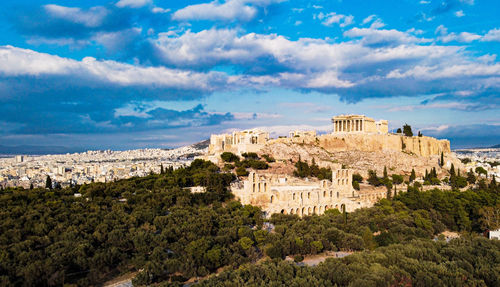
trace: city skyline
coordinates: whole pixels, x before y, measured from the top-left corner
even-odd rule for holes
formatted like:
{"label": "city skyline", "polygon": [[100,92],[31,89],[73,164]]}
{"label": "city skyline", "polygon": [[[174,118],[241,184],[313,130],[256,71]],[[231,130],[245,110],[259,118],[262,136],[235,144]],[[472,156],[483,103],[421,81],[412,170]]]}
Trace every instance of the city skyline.
{"label": "city skyline", "polygon": [[0,42],[0,146],[58,146],[74,151],[101,149],[169,148],[187,145],[206,139],[213,133],[220,133],[235,129],[261,128],[281,136],[296,128],[315,129],[323,133],[331,131],[330,117],[340,114],[361,114],[389,121],[389,131],[408,123],[425,135],[450,139],[452,148],[491,146],[500,143],[500,64],[497,59],[500,48],[500,21],[497,15],[500,5],[497,1],[461,0],[423,1],[310,1],[257,0],[193,1],[126,0],[114,1],[8,1],[1,2]]}

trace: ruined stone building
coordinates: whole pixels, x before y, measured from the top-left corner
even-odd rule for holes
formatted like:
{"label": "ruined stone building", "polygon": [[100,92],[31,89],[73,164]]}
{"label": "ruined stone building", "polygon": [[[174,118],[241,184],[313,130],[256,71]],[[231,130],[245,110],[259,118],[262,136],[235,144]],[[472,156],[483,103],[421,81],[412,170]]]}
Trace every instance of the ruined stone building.
{"label": "ruined stone building", "polygon": [[215,155],[219,154],[223,152],[231,152],[240,155],[246,152],[256,152],[260,151],[262,147],[266,144],[269,139],[269,133],[256,129],[249,130],[237,131],[230,134],[225,134],[211,135],[210,139],[210,143],[208,153],[210,155]]}
{"label": "ruined stone building", "polygon": [[369,133],[388,134],[388,120],[383,120],[375,121],[374,119],[367,117],[363,115],[340,115],[332,118],[333,128],[333,133]]}
{"label": "ruined stone building", "polygon": [[332,173],[332,181],[328,180],[307,180],[291,177],[276,175],[250,173],[247,180],[233,184],[231,188],[232,191],[242,204],[249,204],[261,207],[267,216],[276,213],[304,215],[322,214],[329,209],[335,208],[340,210],[344,204],[346,211],[350,212],[358,208],[368,206],[369,202],[363,200],[356,191],[352,188],[352,170],[344,169],[337,167]]}

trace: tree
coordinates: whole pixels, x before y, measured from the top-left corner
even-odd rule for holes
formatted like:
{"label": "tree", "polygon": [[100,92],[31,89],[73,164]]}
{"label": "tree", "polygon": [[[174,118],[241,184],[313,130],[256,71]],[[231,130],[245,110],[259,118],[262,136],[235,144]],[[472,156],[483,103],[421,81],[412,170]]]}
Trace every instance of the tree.
{"label": "tree", "polygon": [[441,154],[441,158],[440,163],[439,163],[442,168],[444,165],[444,155],[442,151]]}
{"label": "tree", "polygon": [[164,168],[162,163],[160,166],[160,174],[164,174],[165,173]]}
{"label": "tree", "polygon": [[454,176],[456,175],[454,165],[452,162],[449,172],[450,173],[450,177]]}
{"label": "tree", "polygon": [[398,128],[396,132],[396,133],[401,134],[402,132],[401,128]]}
{"label": "tree", "polygon": [[415,170],[412,168],[411,174],[409,178],[409,182],[413,182],[416,178]]}
{"label": "tree", "polygon": [[399,184],[403,183],[404,179],[403,176],[396,174],[392,174],[392,182],[397,185],[398,184]]}
{"label": "tree", "polygon": [[469,183],[470,184],[474,184],[476,181],[476,177],[474,173],[471,168],[471,171],[470,169],[468,173],[467,171],[467,180]]}
{"label": "tree", "polygon": [[33,183],[30,183],[30,190],[33,190],[34,188]]}
{"label": "tree", "polygon": [[385,179],[388,178],[388,175],[386,166],[384,166],[383,174],[383,178]]}
{"label": "tree", "polygon": [[482,168],[484,167],[479,166],[477,167],[476,167],[475,171],[478,175],[483,174],[486,176],[487,176],[487,172],[486,169]]}
{"label": "tree", "polygon": [[406,124],[403,127],[403,133],[405,136],[412,137],[413,135],[413,133],[410,125]]}
{"label": "tree", "polygon": [[236,175],[239,176],[248,176],[249,172],[247,171],[245,167],[241,166],[237,168],[236,171]]}
{"label": "tree", "polygon": [[236,155],[230,152],[223,152],[220,156],[222,160],[224,160],[226,162],[235,162],[239,161],[240,158]]}
{"label": "tree", "polygon": [[46,179],[45,188],[52,189],[52,181],[49,175],[47,175]]}
{"label": "tree", "polygon": [[368,177],[369,175],[367,182],[368,180],[368,183],[374,186],[380,186],[382,184],[380,180],[377,175],[375,170],[369,170],[368,173]]}
{"label": "tree", "polygon": [[423,135],[419,130],[418,133],[418,137],[422,137]]}

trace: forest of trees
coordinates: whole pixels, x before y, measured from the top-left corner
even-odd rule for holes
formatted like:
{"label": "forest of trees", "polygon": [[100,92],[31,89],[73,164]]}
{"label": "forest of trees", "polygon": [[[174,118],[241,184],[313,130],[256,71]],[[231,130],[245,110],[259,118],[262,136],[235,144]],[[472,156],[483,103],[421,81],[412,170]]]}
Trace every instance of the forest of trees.
{"label": "forest of trees", "polygon": [[[227,187],[236,176],[221,171],[213,163],[197,160],[189,167],[175,170],[166,169],[162,174],[107,183],[95,183],[63,189],[6,189],[0,192],[0,286],[59,286],[63,284],[95,285],[122,273],[141,270],[133,281],[135,285],[181,286],[187,279],[210,275],[224,267],[225,271],[200,283],[207,286],[241,286],[245,285],[292,286],[401,285],[405,286],[478,285],[498,286],[500,282],[500,243],[482,238],[478,234],[499,224],[500,190],[496,183],[491,183],[480,189],[464,191],[423,191],[412,185],[391,200],[383,199],[373,207],[361,209],[345,215],[333,208],[320,216],[273,215],[270,220],[264,220],[260,208],[243,205],[233,199]],[[282,260],[287,256],[315,254],[329,250],[360,251],[343,259],[330,259],[316,267],[303,267]],[[462,231],[462,237],[448,243],[431,240],[444,230]],[[185,187],[205,185],[206,193],[192,193]],[[265,257],[271,258],[257,264],[258,260]]]}

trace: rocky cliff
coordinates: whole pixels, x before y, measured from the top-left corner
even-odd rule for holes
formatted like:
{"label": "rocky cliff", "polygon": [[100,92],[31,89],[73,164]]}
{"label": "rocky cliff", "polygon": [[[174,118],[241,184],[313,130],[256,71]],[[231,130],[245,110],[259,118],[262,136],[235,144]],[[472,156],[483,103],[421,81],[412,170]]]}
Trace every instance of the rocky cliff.
{"label": "rocky cliff", "polygon": [[269,144],[278,143],[289,143],[314,145],[322,148],[329,152],[354,151],[376,152],[383,151],[397,151],[427,157],[434,155],[446,154],[450,153],[450,142],[447,140],[440,140],[430,137],[409,137],[391,134],[355,134],[333,135],[329,134],[316,137],[281,138],[270,142]]}

